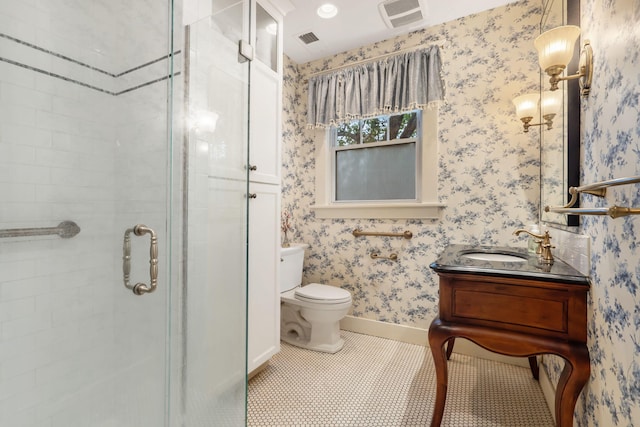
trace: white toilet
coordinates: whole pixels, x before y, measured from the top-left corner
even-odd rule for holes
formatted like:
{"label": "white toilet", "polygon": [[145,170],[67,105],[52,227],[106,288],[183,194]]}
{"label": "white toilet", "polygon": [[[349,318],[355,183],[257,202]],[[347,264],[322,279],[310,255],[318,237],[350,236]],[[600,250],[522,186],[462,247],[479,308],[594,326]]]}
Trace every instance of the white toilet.
{"label": "white toilet", "polygon": [[280,281],[281,303],[281,320],[280,324],[281,340],[300,347],[322,352],[335,353],[343,347],[344,341],[340,336],[339,321],[347,314],[352,302],[351,294],[346,290],[332,286],[314,283],[301,287],[304,256],[304,250],[309,246],[305,244],[291,244],[291,247],[281,248],[281,268]]}

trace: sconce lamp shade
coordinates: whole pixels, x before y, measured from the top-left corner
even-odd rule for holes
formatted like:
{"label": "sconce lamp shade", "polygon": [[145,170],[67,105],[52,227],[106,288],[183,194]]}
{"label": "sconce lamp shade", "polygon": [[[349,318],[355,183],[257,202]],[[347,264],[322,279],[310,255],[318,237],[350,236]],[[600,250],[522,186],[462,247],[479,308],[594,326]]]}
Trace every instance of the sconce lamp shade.
{"label": "sconce lamp shade", "polygon": [[542,93],[541,104],[542,116],[544,117],[549,115],[553,115],[557,114],[560,109],[562,102],[562,91],[546,91]]}
{"label": "sconce lamp shade", "polygon": [[516,114],[519,119],[528,118],[533,118],[537,114],[540,97],[539,93],[531,93],[523,95],[514,98],[513,102],[516,108]]}
{"label": "sconce lamp shade", "polygon": [[568,25],[555,28],[545,32],[535,39],[534,45],[538,51],[539,61],[540,67],[547,73],[550,68],[557,67],[563,70],[571,60],[575,44],[580,34],[580,28],[577,26]]}

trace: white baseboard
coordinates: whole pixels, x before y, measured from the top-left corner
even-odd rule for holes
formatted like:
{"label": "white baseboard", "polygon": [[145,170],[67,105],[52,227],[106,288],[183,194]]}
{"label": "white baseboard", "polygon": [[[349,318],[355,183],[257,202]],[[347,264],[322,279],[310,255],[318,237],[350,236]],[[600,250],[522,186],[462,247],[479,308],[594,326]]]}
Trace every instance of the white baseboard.
{"label": "white baseboard", "polygon": [[549,409],[553,417],[555,418],[555,394],[556,390],[550,380],[544,363],[541,363],[539,373],[539,382],[544,396]]}
{"label": "white baseboard", "polygon": [[[340,325],[341,329],[354,332],[393,340],[418,345],[427,346],[428,342],[428,330],[419,328],[356,317],[348,315],[340,321]],[[456,339],[453,351],[455,353],[471,356],[529,368],[528,358],[520,358],[507,356],[491,352],[466,339]]]}
{"label": "white baseboard", "polygon": [[427,330],[425,329],[384,322],[347,315],[347,316],[340,321],[340,325],[341,329],[363,334],[384,338],[407,343],[425,346],[427,345]]}

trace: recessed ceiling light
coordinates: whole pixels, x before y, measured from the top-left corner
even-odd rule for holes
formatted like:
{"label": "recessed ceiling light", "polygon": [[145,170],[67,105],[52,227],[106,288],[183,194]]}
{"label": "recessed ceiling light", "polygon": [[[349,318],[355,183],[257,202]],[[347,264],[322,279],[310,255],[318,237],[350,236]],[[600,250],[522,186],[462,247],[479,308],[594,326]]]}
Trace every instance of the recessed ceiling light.
{"label": "recessed ceiling light", "polygon": [[317,10],[317,13],[321,18],[328,19],[332,18],[336,16],[338,12],[338,8],[335,5],[328,3],[321,5]]}

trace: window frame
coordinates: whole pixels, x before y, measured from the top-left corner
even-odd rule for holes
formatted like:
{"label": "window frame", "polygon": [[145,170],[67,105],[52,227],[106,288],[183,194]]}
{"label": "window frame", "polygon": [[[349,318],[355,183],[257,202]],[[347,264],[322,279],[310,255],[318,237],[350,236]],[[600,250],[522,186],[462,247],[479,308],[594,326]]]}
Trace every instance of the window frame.
{"label": "window frame", "polygon": [[[363,132],[359,132],[360,138],[360,143],[342,146],[337,145],[338,131],[338,127],[331,127],[328,134],[329,138],[328,144],[330,152],[331,172],[331,203],[339,204],[346,203],[356,204],[371,203],[417,203],[421,202],[422,150],[422,138],[423,130],[421,110],[413,110],[402,113],[395,113],[377,116],[365,119],[359,119],[360,122],[381,117],[387,118],[387,125],[386,140],[366,143],[362,142],[363,136]],[[341,151],[353,150],[409,144],[415,143],[415,197],[412,199],[371,199],[337,200],[337,153]],[[417,136],[413,138],[395,139],[389,139],[389,125],[390,117],[413,112],[417,113],[417,125],[416,130]]]}
{"label": "window frame", "polygon": [[[419,151],[421,165],[416,200],[390,201],[335,201],[334,193],[335,189],[335,174],[331,157],[334,153],[331,136],[333,128],[313,130],[315,146],[316,174],[316,203],[310,207],[318,218],[334,218],[338,219],[353,218],[382,219],[437,219],[445,205],[439,202],[437,193],[438,183],[438,151],[437,128],[438,106],[422,110],[421,117],[421,140],[416,147]],[[368,145],[373,143],[361,144]]]}

